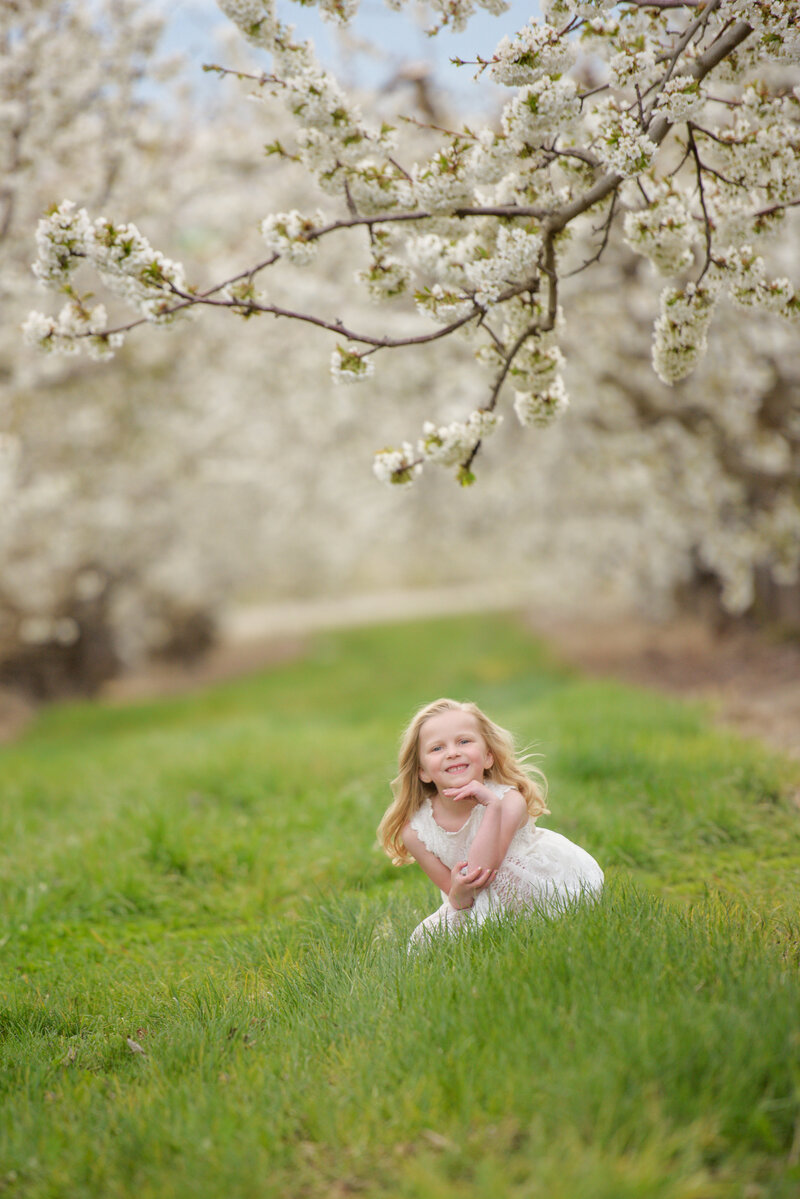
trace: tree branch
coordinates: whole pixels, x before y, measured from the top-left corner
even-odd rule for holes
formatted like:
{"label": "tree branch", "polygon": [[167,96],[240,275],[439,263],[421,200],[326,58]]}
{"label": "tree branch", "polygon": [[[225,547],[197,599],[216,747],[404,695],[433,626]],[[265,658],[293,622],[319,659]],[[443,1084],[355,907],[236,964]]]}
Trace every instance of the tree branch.
{"label": "tree branch", "polygon": [[[586,193],[551,213],[546,220],[547,229],[559,232],[576,217],[603,200],[622,182],[623,177],[611,170],[601,177]],[[737,22],[722,39],[688,66],[687,71],[699,82],[723,59],[750,36],[752,28],[747,22]],[[672,127],[672,122],[664,116],[659,116],[647,131],[649,139],[659,146]]]}
{"label": "tree branch", "polygon": [[646,123],[642,117],[642,126],[646,130],[653,117],[659,97],[670,78],[680,56],[693,39],[696,33],[706,25],[712,14],[720,6],[721,0],[711,0],[704,7],[699,15],[689,26],[681,37],[670,58],[666,72],[658,84],[651,101]]}

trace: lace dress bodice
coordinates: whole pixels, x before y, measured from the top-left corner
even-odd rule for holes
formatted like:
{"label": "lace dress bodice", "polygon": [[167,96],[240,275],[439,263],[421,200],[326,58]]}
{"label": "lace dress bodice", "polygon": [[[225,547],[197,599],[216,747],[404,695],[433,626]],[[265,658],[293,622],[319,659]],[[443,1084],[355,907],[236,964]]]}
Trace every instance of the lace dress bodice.
{"label": "lace dress bodice", "polygon": [[[505,910],[520,911],[540,904],[555,906],[588,894],[597,894],[602,887],[603,873],[596,861],[583,849],[552,830],[537,828],[531,817],[514,835],[493,882],[479,893],[472,908],[457,913],[447,902],[414,932],[412,942],[423,930],[444,925],[454,927],[466,921],[481,923],[492,911]],[[452,832],[437,824],[430,799],[426,798],[411,820],[411,826],[428,850],[450,869],[467,857],[486,810],[484,805],[476,804],[461,828]],[[510,790],[509,786],[493,782],[486,784],[499,796]]]}

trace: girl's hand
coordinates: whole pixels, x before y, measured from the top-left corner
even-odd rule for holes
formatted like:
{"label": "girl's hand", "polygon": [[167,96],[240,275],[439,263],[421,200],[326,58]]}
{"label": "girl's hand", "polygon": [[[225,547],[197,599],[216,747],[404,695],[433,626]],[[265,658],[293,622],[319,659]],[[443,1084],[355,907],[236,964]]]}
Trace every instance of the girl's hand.
{"label": "girl's hand", "polygon": [[498,871],[479,867],[469,870],[465,860],[456,864],[451,871],[451,886],[448,896],[451,906],[459,910],[471,907],[478,892],[491,883]]}
{"label": "girl's hand", "polygon": [[498,796],[482,782],[473,780],[460,787],[445,789],[442,794],[456,801],[462,800],[471,797],[484,806],[489,806],[500,801]]}

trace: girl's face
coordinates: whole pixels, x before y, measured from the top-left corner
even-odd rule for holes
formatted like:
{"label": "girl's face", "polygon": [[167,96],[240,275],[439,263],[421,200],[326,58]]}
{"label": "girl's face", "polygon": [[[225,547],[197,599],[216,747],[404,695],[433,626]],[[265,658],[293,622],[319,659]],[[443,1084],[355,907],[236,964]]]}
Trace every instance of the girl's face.
{"label": "girl's face", "polygon": [[482,781],[485,773],[493,764],[493,757],[480,730],[477,718],[471,713],[460,710],[449,710],[426,719],[420,730],[419,741],[419,778],[424,783],[433,783],[440,793],[446,789],[460,787],[473,780]]}

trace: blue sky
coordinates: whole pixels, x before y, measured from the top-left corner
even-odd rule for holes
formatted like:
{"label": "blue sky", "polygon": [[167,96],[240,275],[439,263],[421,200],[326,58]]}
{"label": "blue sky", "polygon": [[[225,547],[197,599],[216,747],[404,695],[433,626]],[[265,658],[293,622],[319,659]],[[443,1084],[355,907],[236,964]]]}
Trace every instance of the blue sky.
{"label": "blue sky", "polygon": [[[373,44],[374,54],[345,54],[335,28],[321,20],[316,9],[286,1],[278,6],[282,19],[295,25],[300,36],[311,37],[323,64],[347,76],[349,82],[362,86],[380,86],[392,77],[401,65],[412,61],[430,63],[439,83],[466,97],[473,93],[478,104],[480,90],[471,83],[474,70],[468,67],[456,68],[448,62],[454,56],[474,61],[476,53],[489,54],[504,34],[512,34],[538,12],[538,5],[530,0],[515,0],[507,13],[497,18],[479,10],[463,34],[453,34],[446,30],[434,38],[427,37],[423,30],[432,22],[411,4],[401,13],[392,12],[379,0],[363,0],[353,32]],[[221,56],[216,34],[229,25],[212,0],[174,0],[169,7],[167,42],[170,49],[183,51],[199,69],[201,62],[218,62]]]}

